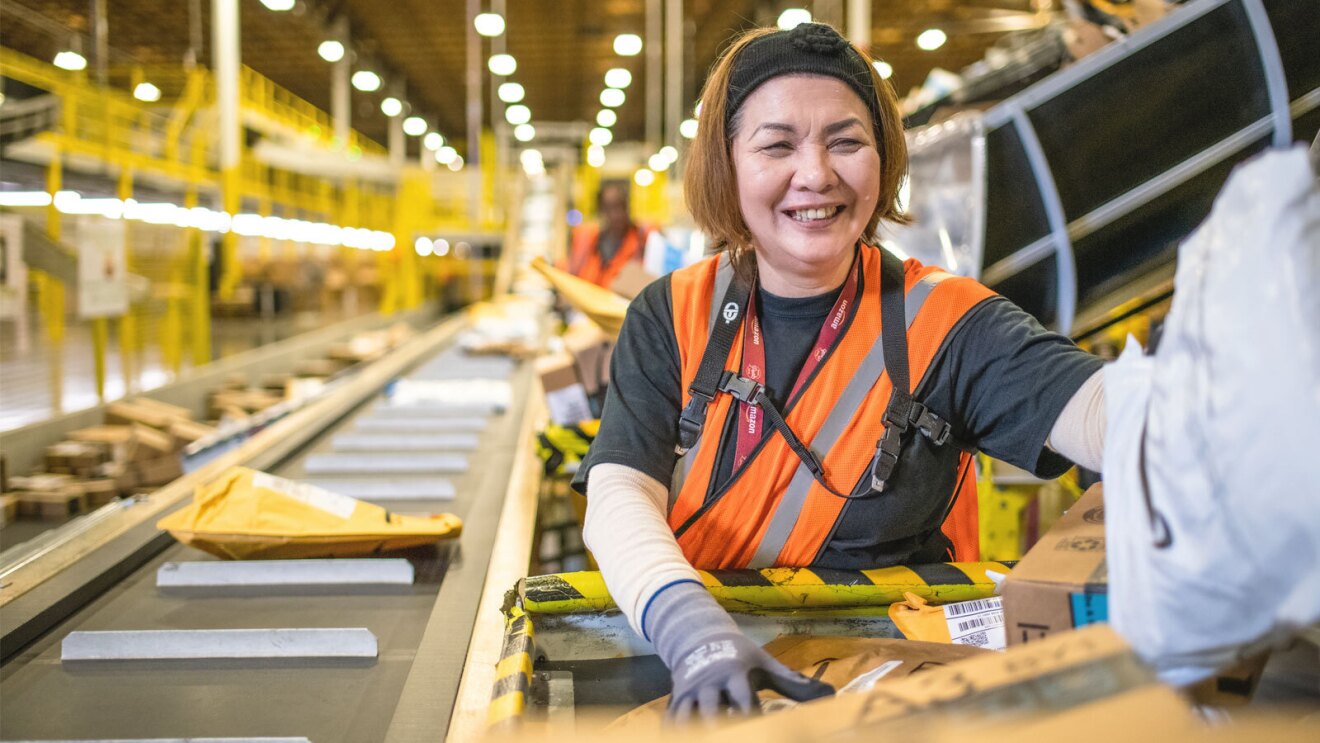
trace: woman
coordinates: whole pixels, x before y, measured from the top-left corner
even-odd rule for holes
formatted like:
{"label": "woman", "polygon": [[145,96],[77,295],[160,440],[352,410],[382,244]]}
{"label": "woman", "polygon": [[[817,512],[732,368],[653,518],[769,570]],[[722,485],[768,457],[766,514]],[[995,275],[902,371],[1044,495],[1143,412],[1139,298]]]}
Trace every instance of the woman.
{"label": "woman", "polygon": [[712,714],[725,704],[749,712],[756,687],[769,687],[801,700],[832,691],[786,669],[747,639],[701,585],[694,569],[784,566],[858,568],[978,557],[975,489],[969,452],[976,448],[1047,477],[1061,474],[1070,459],[1098,469],[1104,411],[1098,361],[978,283],[873,248],[879,220],[904,221],[895,200],[906,166],[905,145],[893,90],[876,75],[869,59],[827,26],[806,23],[791,31],[756,30],[736,41],[716,65],[703,91],[702,124],[690,155],[685,184],[688,209],[723,252],[651,284],[632,304],[612,361],[611,382],[600,431],[580,475],[590,494],[584,535],[620,608],[673,672],[672,714]]}

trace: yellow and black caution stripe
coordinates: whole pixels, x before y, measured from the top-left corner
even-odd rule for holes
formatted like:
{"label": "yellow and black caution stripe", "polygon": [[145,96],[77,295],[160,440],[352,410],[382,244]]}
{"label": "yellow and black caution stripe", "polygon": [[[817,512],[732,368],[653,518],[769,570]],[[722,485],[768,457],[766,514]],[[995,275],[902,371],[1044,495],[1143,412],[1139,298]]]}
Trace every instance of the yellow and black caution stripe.
{"label": "yellow and black caution stripe", "polygon": [[[983,598],[993,595],[996,585],[986,571],[1008,574],[1013,562],[959,562],[900,566],[863,570],[838,570],[814,568],[773,568],[758,570],[726,570],[698,571],[703,582],[722,606],[733,611],[757,613],[829,609],[833,610],[883,606],[904,600],[904,593],[914,593],[931,603],[940,604]],[[600,612],[615,608],[601,575],[595,571],[554,574],[528,577],[521,582],[520,599],[527,612],[537,614],[564,614]]]}
{"label": "yellow and black caution stripe", "polygon": [[545,475],[550,476],[563,474],[567,465],[579,463],[586,454],[599,429],[599,420],[587,420],[574,425],[564,425],[550,424],[537,435],[537,455],[543,461]]}
{"label": "yellow and black caution stripe", "polygon": [[520,606],[515,605],[506,612],[505,638],[500,659],[496,667],[496,677],[487,719],[490,726],[519,720],[525,712],[531,681],[535,643],[533,625],[529,616]]}

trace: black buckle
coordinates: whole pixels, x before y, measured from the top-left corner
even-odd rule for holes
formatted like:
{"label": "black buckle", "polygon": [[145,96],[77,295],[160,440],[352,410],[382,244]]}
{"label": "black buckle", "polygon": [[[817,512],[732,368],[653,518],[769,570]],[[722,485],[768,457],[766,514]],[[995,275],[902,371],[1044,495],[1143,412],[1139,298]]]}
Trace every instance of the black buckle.
{"label": "black buckle", "polygon": [[887,426],[884,434],[877,444],[877,449],[872,466],[872,478],[871,489],[875,492],[883,492],[898,462],[902,446],[901,436],[904,430],[896,426]]}
{"label": "black buckle", "polygon": [[914,403],[913,412],[917,414],[912,421],[919,431],[938,446],[944,445],[951,436],[951,425],[936,415],[923,405],[919,403]]}
{"label": "black buckle", "polygon": [[764,388],[761,384],[731,372],[726,372],[721,381],[720,391],[726,392],[743,403],[756,404]]}
{"label": "black buckle", "polygon": [[675,453],[679,456],[683,456],[694,446],[702,431],[704,424],[706,406],[714,399],[695,389],[690,389],[691,397],[688,404],[684,408],[678,421],[679,435],[679,441],[675,447]]}

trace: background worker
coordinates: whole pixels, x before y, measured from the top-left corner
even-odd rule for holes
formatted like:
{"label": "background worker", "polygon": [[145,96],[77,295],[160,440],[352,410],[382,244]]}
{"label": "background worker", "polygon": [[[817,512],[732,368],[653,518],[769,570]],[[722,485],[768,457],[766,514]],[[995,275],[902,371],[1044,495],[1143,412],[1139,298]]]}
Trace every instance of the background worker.
{"label": "background worker", "polygon": [[830,688],[786,669],[748,639],[702,585],[695,570],[779,566],[861,568],[979,557],[973,451],[979,449],[1046,478],[1061,475],[1072,461],[1099,468],[1104,431],[1101,362],[980,284],[875,248],[880,220],[905,221],[896,200],[908,157],[895,96],[864,55],[826,25],[803,24],[790,31],[756,30],[735,41],[713,69],[702,94],[703,112],[683,184],[688,207],[719,253],[652,283],[631,305],[616,349],[600,432],[578,476],[589,497],[584,533],[614,598],[637,632],[650,641],[673,674],[672,715],[713,714],[725,705],[750,712],[757,687],[769,687],[798,700],[828,694]]}
{"label": "background worker", "polygon": [[642,261],[647,231],[632,222],[629,206],[629,188],[626,181],[613,180],[603,182],[597,193],[598,223],[584,224],[574,230],[567,270],[578,277],[606,288],[610,287],[624,265],[629,261]]}

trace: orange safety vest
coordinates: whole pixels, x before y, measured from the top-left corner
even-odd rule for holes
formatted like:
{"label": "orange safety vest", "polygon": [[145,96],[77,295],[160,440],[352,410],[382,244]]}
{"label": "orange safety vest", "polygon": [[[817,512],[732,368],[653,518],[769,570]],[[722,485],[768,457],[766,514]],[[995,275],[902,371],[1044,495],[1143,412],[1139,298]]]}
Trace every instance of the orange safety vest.
{"label": "orange safety vest", "polygon": [[574,231],[572,249],[569,261],[568,271],[578,277],[607,289],[611,286],[625,264],[631,260],[641,261],[645,238],[645,231],[639,226],[633,225],[625,235],[617,251],[608,264],[603,264],[597,247],[600,233],[599,224],[584,224]]}
{"label": "orange safety vest", "polygon": [[[811,566],[830,538],[847,501],[824,490],[778,432],[769,429],[762,444],[720,492],[712,493],[711,482],[719,450],[733,442],[702,443],[724,434],[729,413],[737,409],[731,394],[718,394],[707,410],[703,434],[677,465],[668,520],[687,559],[699,570]],[[881,251],[861,246],[863,289],[851,324],[784,417],[790,429],[817,455],[829,483],[847,489],[867,475],[885,426],[882,420],[892,389],[881,351]],[[910,379],[915,391],[949,334],[969,310],[995,293],[978,283],[908,259],[903,265]],[[692,398],[688,388],[694,380],[732,274],[727,257],[720,254],[674,272],[671,279],[673,317],[684,383],[683,405]],[[976,486],[970,453],[945,445],[949,466],[958,468],[956,492],[919,493],[933,500],[929,508],[944,510],[957,495],[941,529],[954,546],[954,560],[979,560],[979,533]],[[723,368],[727,370],[741,369],[741,343],[733,344]],[[900,471],[906,487],[920,488],[926,477]],[[887,490],[867,497],[895,498],[900,496]],[[876,524],[877,533],[883,533],[885,524]]]}

